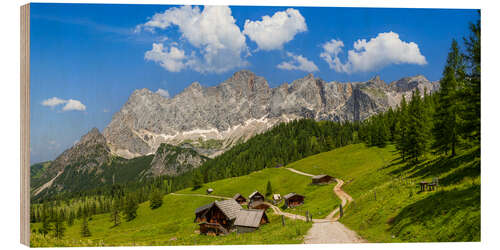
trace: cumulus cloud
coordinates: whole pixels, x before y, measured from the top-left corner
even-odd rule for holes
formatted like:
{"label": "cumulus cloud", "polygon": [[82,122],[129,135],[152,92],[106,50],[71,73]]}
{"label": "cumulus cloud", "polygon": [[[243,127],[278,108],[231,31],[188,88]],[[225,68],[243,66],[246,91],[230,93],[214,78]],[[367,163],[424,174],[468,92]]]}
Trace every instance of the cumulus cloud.
{"label": "cumulus cloud", "polygon": [[84,111],[86,110],[86,106],[84,104],[77,100],[71,99],[65,100],[57,97],[53,97],[43,101],[41,104],[44,106],[48,106],[52,108],[57,107],[55,106],[63,105],[62,109],[60,110],[65,111],[70,111],[74,110],[79,111]]}
{"label": "cumulus cloud", "polygon": [[66,103],[62,109],[64,111],[69,111],[73,110],[80,111],[84,111],[86,110],[86,106],[79,101],[78,100],[70,99],[69,98]]}
{"label": "cumulus cloud", "polygon": [[376,37],[369,40],[364,39],[356,41],[353,45],[354,49],[348,51],[346,63],[342,63],[338,56],[342,51],[344,45],[342,41],[333,39],[327,42],[322,45],[323,50],[320,57],[326,61],[330,68],[338,72],[352,73],[357,72],[366,72],[392,64],[412,64],[423,65],[427,64],[426,58],[421,53],[417,44],[413,42],[406,42],[399,39],[399,34],[392,32],[380,33]]}
{"label": "cumulus cloud", "polygon": [[189,44],[198,49],[198,53],[192,52],[188,57],[184,51],[175,47],[175,43],[168,49],[166,49],[158,43],[153,44],[153,49],[145,53],[145,58],[157,62],[168,71],[177,72],[186,68],[190,68],[199,72],[211,72],[222,73],[234,68],[247,65],[247,62],[242,57],[248,50],[246,44],[246,39],[236,24],[229,7],[225,6],[205,6],[201,12],[200,7],[183,6],[171,8],[162,13],[157,13],[147,22],[136,27],[136,32],[143,30],[154,32],[158,30],[164,30],[173,26],[177,26],[181,34],[181,38],[186,40]]}
{"label": "cumulus cloud", "polygon": [[187,57],[185,54],[184,50],[179,49],[173,45],[169,48],[164,48],[163,44],[159,43],[153,43],[152,50],[146,52],[144,57],[147,60],[153,61],[159,64],[168,71],[173,72],[179,72],[187,66]]}
{"label": "cumulus cloud", "polygon": [[307,26],[304,18],[297,9],[290,8],[285,11],[276,12],[272,17],[266,15],[262,17],[262,20],[258,21],[245,20],[244,29],[243,33],[249,36],[250,39],[257,43],[259,49],[264,50],[282,49],[284,44],[292,40],[296,34],[307,31]]}
{"label": "cumulus cloud", "polygon": [[310,72],[318,71],[318,67],[314,64],[314,62],[308,60],[308,59],[301,55],[297,55],[289,52],[287,52],[287,56],[291,58],[291,60],[280,63],[280,64],[276,66],[281,69],[288,70],[299,70],[303,71]]}
{"label": "cumulus cloud", "polygon": [[170,98],[170,95],[168,91],[164,89],[159,88],[155,93],[156,93],[166,98]]}
{"label": "cumulus cloud", "polygon": [[42,102],[42,105],[45,106],[54,107],[59,105],[62,104],[66,103],[66,100],[61,99],[57,97],[54,97],[47,99]]}

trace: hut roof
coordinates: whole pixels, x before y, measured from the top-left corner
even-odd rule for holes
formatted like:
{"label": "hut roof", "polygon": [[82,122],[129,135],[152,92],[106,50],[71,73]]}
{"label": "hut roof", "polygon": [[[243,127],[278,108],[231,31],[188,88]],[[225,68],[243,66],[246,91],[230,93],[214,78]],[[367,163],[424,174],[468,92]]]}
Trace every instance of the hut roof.
{"label": "hut roof", "polygon": [[256,228],[260,226],[260,222],[264,214],[264,210],[252,209],[244,210],[246,209],[241,209],[239,212],[237,217],[234,223],[235,226],[239,226],[252,227]]}
{"label": "hut roof", "polygon": [[234,199],[227,199],[229,200],[217,201],[216,200],[215,205],[231,220],[236,218],[240,209],[242,209],[241,205],[237,203]]}
{"label": "hut roof", "polygon": [[323,175],[325,174],[321,175],[317,175],[312,177],[312,179],[320,179],[329,175]]}
{"label": "hut roof", "polygon": [[286,199],[286,200],[291,198],[292,197],[297,196],[304,197],[304,196],[294,193],[290,193],[286,195],[282,198]]}
{"label": "hut roof", "polygon": [[208,188],[207,191],[209,192],[213,192],[213,189],[212,188]]}
{"label": "hut roof", "polygon": [[242,195],[240,193],[236,193],[233,197],[234,200],[235,198],[235,200],[240,197],[244,198],[246,201],[246,198]]}
{"label": "hut roof", "polygon": [[213,202],[208,204],[207,204],[197,208],[195,211],[195,214],[197,214],[201,212],[211,208],[215,203]]}
{"label": "hut roof", "polygon": [[281,199],[281,195],[279,194],[273,194],[273,198],[274,200],[278,200]]}
{"label": "hut roof", "polygon": [[258,194],[258,195],[263,196],[265,195],[263,195],[259,192],[257,190],[255,191],[251,194],[249,196],[250,199],[254,196]]}

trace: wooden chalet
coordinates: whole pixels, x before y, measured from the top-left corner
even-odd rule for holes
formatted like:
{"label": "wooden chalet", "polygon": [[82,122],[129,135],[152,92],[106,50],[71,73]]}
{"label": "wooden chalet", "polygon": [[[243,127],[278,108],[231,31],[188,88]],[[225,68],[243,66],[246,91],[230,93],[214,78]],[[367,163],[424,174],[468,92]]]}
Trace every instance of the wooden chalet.
{"label": "wooden chalet", "polygon": [[266,210],[271,207],[270,206],[269,204],[263,201],[253,201],[255,202],[251,202],[248,206],[252,209]]}
{"label": "wooden chalet", "polygon": [[333,181],[333,177],[332,177],[328,175],[317,175],[312,177],[312,184],[327,184]]}
{"label": "wooden chalet", "polygon": [[274,201],[280,201],[282,198],[280,194],[273,194],[272,197]]}
{"label": "wooden chalet", "polygon": [[234,223],[234,225],[238,233],[243,233],[252,232],[259,228],[261,224],[265,224],[270,222],[264,210],[250,209],[247,210],[243,209],[241,210],[240,210],[236,219]]}
{"label": "wooden chalet", "polygon": [[304,196],[294,193],[289,193],[283,197],[285,201],[285,205],[288,207],[292,208],[303,204],[304,202]]}
{"label": "wooden chalet", "polygon": [[206,191],[207,194],[211,194],[214,190],[212,188],[208,188]]}
{"label": "wooden chalet", "polygon": [[263,195],[259,192],[258,191],[254,191],[251,195],[250,193],[249,200],[249,202],[250,204],[254,202],[259,201],[263,202],[265,200],[265,196]]}
{"label": "wooden chalet", "polygon": [[247,200],[244,196],[239,193],[238,193],[234,195],[233,198],[237,203],[241,205],[241,204],[245,204],[247,201]]}
{"label": "wooden chalet", "polygon": [[195,211],[195,222],[198,222],[200,226],[200,233],[203,234],[216,235],[229,233],[233,226],[233,224],[239,212],[243,208],[236,201],[232,199],[227,199],[229,200],[216,201],[198,208]]}

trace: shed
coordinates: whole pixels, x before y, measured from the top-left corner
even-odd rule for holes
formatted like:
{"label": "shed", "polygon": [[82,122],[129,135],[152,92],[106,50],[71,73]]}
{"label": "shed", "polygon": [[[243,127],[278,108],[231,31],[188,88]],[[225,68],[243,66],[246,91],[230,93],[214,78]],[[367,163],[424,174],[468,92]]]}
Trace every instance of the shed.
{"label": "shed", "polygon": [[208,188],[206,191],[207,194],[211,194],[214,190],[212,188]]}
{"label": "shed", "polygon": [[243,209],[241,210],[240,210],[238,215],[234,223],[238,233],[243,233],[255,231],[258,228],[263,224],[269,223],[268,217],[267,216],[264,210],[250,209],[247,210]]}
{"label": "shed", "polygon": [[289,193],[283,197],[285,201],[285,205],[292,208],[303,204],[304,202],[304,198],[306,198],[302,195],[301,195],[294,193]]}
{"label": "shed", "polygon": [[253,202],[249,204],[249,208],[262,210],[266,210],[271,207],[270,206],[268,203],[261,201],[257,201]]}
{"label": "shed", "polygon": [[247,199],[242,195],[239,193],[238,193],[234,195],[233,198],[238,204],[242,204],[246,203]]}
{"label": "shed", "polygon": [[327,184],[333,181],[333,177],[332,177],[328,175],[317,175],[312,177],[312,184]]}
{"label": "shed", "polygon": [[281,200],[281,195],[279,194],[273,194],[272,198],[273,198],[274,201],[278,201]]}
{"label": "shed", "polygon": [[260,193],[261,192],[255,191],[251,194],[250,194],[249,198],[249,202],[252,203],[258,201],[263,201],[265,200],[265,196]]}
{"label": "shed", "polygon": [[[242,208],[236,201],[232,199],[227,199],[229,200],[216,201],[201,207],[195,210],[195,222],[199,222],[200,228],[200,233],[204,234],[213,233],[217,234],[229,232],[231,229],[238,213]],[[227,231],[220,230],[217,224],[224,228]]]}

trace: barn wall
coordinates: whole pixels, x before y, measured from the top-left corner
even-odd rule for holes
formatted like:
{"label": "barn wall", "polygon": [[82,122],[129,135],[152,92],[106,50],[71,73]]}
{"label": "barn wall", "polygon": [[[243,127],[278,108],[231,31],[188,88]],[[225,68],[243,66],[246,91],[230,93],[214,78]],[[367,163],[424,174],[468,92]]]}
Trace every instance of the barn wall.
{"label": "barn wall", "polygon": [[250,227],[240,226],[236,226],[237,232],[240,233],[247,233],[252,232],[256,230],[256,228]]}

